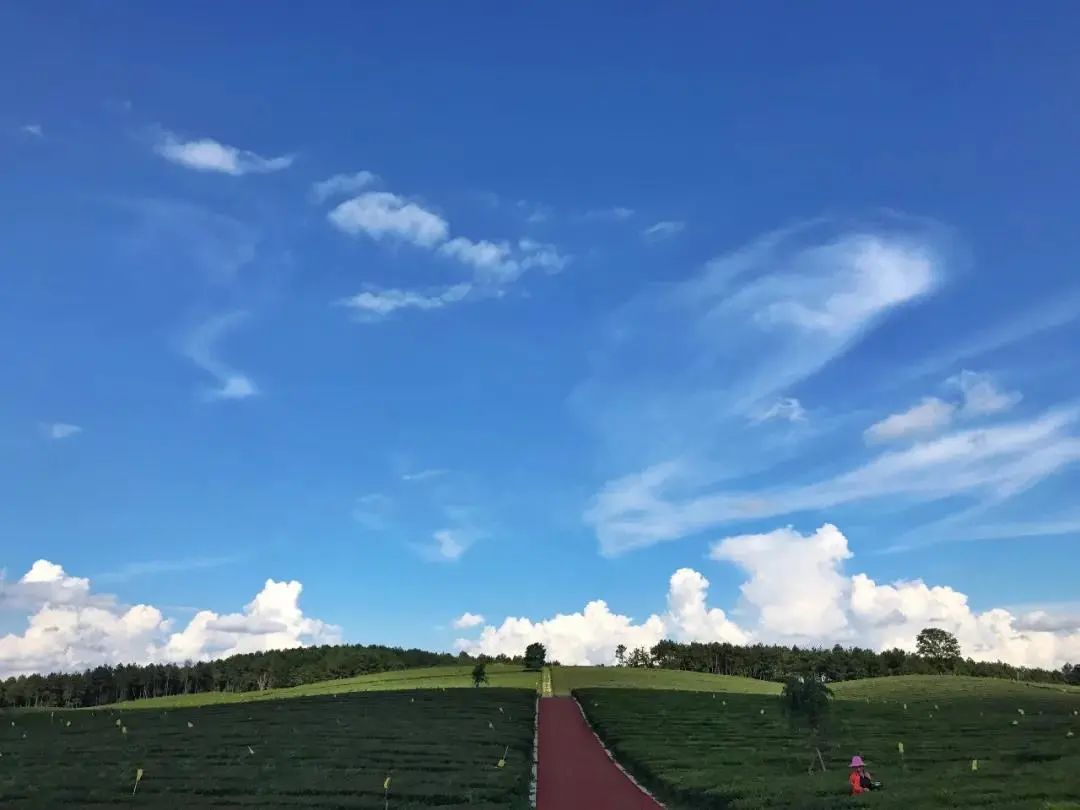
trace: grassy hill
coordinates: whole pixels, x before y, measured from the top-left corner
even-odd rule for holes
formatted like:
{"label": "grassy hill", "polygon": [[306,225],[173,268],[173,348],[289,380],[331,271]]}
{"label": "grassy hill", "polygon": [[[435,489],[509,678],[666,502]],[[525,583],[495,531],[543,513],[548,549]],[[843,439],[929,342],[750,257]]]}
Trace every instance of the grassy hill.
{"label": "grassy hill", "polygon": [[779,694],[781,688],[779,684],[742,677],[660,669],[647,669],[620,667],[558,667],[552,667],[552,690],[557,695],[569,695],[573,690],[588,688],[623,688],[680,691],[719,692],[771,695]]}
{"label": "grassy hill", "polygon": [[[471,675],[472,666],[447,666],[402,670],[319,682],[292,687],[253,692],[213,692],[171,696],[132,701],[116,704],[116,708],[133,709],[154,709],[227,703],[241,703],[289,698],[345,694],[355,692],[419,690],[473,687]],[[535,690],[539,689],[539,673],[524,671],[520,666],[491,664],[487,668],[489,686]]]}

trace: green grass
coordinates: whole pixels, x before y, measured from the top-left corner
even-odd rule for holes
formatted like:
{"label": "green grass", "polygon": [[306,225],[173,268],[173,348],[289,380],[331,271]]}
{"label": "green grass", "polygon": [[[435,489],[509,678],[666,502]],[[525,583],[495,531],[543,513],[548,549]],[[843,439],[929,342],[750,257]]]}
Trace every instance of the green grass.
{"label": "green grass", "polygon": [[742,677],[672,670],[619,667],[567,667],[557,666],[551,668],[553,693],[557,695],[569,695],[573,690],[589,688],[622,688],[682,691],[719,692],[771,695],[779,694],[781,688],[779,684]]}
{"label": "green grass", "polygon": [[[389,809],[444,807],[527,808],[532,756],[535,693],[529,690],[483,689],[384,691],[247,703],[138,711],[96,710],[7,712],[0,715],[0,808],[120,807],[167,808],[250,807],[384,808],[383,780],[392,772]],[[137,767],[145,770],[136,795],[132,792]],[[508,745],[505,768],[496,766]]]}
{"label": "green grass", "polygon": [[[862,805],[886,808],[1046,808],[1055,803],[1075,801],[1080,793],[1080,721],[1080,694],[991,679],[913,676],[851,682],[837,685],[831,734],[822,750],[829,772],[807,774],[814,753],[806,736],[791,729],[776,697],[766,695],[619,689],[583,689],[576,693],[592,724],[622,763],[672,808],[826,808]],[[847,762],[856,752],[864,757],[887,788],[857,802],[847,796]],[[971,759],[979,759],[979,771],[971,771]],[[903,758],[898,751],[900,741],[906,746]]]}
{"label": "green grass", "polygon": [[[195,706],[222,703],[238,703],[310,696],[347,694],[353,692],[429,689],[472,688],[472,666],[449,666],[402,670],[313,683],[299,686],[254,692],[214,692],[172,696],[133,701],[117,704],[118,708],[135,709]],[[492,664],[487,667],[490,687],[514,688],[538,690],[539,673],[524,671],[520,666]]]}

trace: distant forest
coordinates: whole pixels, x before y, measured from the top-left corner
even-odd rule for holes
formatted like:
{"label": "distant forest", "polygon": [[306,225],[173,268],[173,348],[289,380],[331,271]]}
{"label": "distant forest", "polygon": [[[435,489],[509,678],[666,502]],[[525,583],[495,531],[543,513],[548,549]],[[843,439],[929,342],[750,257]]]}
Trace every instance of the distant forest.
{"label": "distant forest", "polygon": [[[236,655],[213,661],[193,663],[101,666],[81,672],[12,677],[0,684],[0,707],[78,707],[104,705],[142,698],[217,691],[246,692],[300,685],[324,680],[419,667],[475,663],[479,659],[463,653],[453,654],[371,645],[342,645],[298,648]],[[744,676],[763,680],[784,681],[789,674],[813,672],[825,680],[838,681],[891,675],[948,672],[957,674],[1041,682],[1080,684],[1080,666],[1053,671],[962,659],[936,661],[897,649],[880,652],[857,648],[806,648],[765,645],[738,646],[725,643],[685,643],[664,640],[648,650],[620,651],[621,665],[664,668]],[[523,664],[523,657],[497,656],[486,661]]]}

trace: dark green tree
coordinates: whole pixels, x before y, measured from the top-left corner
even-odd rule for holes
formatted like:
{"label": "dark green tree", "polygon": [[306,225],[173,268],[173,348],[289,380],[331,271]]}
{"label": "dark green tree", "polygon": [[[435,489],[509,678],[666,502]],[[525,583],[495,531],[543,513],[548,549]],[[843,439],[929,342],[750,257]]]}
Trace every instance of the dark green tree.
{"label": "dark green tree", "polygon": [[817,674],[811,673],[789,676],[780,697],[783,710],[793,727],[806,732],[816,755],[816,763],[812,761],[810,771],[819,763],[823,772],[826,768],[820,751],[825,742],[833,694]]}
{"label": "dark green tree", "polygon": [[474,667],[472,671],[472,678],[474,687],[478,687],[489,682],[486,673],[486,661],[480,660]]}
{"label": "dark green tree", "polygon": [[616,647],[615,654],[616,660],[618,665],[621,666],[625,665],[626,661],[626,654],[627,650],[626,645],[621,643]]}
{"label": "dark green tree", "polygon": [[961,648],[955,636],[943,629],[930,627],[919,632],[916,641],[917,654],[925,659],[939,672],[955,672],[957,664],[962,660]]}
{"label": "dark green tree", "polygon": [[537,671],[542,669],[546,661],[546,647],[541,643],[535,642],[528,645],[525,652],[524,661],[525,669]]}

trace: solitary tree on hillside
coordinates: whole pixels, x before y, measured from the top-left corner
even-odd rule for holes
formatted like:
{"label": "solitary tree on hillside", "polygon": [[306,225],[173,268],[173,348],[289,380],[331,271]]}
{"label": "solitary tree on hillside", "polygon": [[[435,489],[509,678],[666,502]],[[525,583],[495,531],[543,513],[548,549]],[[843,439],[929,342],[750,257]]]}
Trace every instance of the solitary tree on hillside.
{"label": "solitary tree on hillside", "polygon": [[531,670],[539,670],[543,668],[546,660],[546,648],[542,643],[534,642],[527,646],[524,657],[524,661],[526,669]]}
{"label": "solitary tree on hillside", "polygon": [[488,683],[488,678],[486,674],[486,663],[484,660],[480,660],[474,667],[472,671],[472,678],[475,688],[487,683]]}
{"label": "solitary tree on hillside", "polygon": [[917,637],[917,654],[933,664],[942,673],[953,670],[956,664],[961,658],[961,649],[958,641],[954,635],[940,628],[929,627],[920,631]]}
{"label": "solitary tree on hillside", "polygon": [[[821,769],[826,770],[824,761],[820,750],[824,745],[824,740],[833,694],[821,679],[813,673],[790,676],[781,692],[781,702],[785,713],[793,726],[807,731]],[[810,769],[811,772],[815,766],[812,758]]]}
{"label": "solitary tree on hillside", "polygon": [[616,660],[618,665],[621,666],[625,665],[626,661],[626,654],[627,650],[626,645],[621,643],[616,647],[615,654]]}

